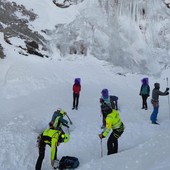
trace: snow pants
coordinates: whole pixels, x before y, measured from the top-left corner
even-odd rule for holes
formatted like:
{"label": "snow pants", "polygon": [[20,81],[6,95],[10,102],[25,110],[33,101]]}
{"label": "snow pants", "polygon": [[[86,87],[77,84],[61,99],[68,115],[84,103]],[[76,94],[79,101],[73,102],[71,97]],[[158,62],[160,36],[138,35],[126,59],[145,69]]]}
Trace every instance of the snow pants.
{"label": "snow pants", "polygon": [[120,128],[116,129],[113,129],[113,131],[109,137],[107,143],[108,152],[107,155],[113,154],[118,152],[118,139],[122,134],[124,131],[124,126],[122,122],[122,126],[121,124]]}
{"label": "snow pants", "polygon": [[157,121],[157,117],[159,109],[159,106],[155,107],[153,107],[153,111],[150,117],[150,119],[152,122],[156,122]]}
{"label": "snow pants", "polygon": [[108,152],[107,155],[113,154],[118,152],[118,139],[115,137],[113,132],[112,131],[111,135],[110,135],[108,140],[107,143]]}
{"label": "snow pants", "polygon": [[[46,144],[45,142],[41,140],[39,143],[39,156],[36,163],[35,170],[41,170],[43,160],[45,156],[45,152]],[[55,159],[56,161],[57,155],[57,150],[56,148]]]}
{"label": "snow pants", "polygon": [[142,108],[147,109],[148,108],[147,103],[147,101],[148,95],[142,95]]}
{"label": "snow pants", "polygon": [[73,93],[73,108],[77,108],[76,109],[78,108],[79,100],[79,94],[75,93]]}
{"label": "snow pants", "polygon": [[150,117],[150,119],[152,122],[156,122],[157,121],[157,117],[159,109],[159,101],[155,101],[151,100],[151,102],[153,106],[153,111]]}

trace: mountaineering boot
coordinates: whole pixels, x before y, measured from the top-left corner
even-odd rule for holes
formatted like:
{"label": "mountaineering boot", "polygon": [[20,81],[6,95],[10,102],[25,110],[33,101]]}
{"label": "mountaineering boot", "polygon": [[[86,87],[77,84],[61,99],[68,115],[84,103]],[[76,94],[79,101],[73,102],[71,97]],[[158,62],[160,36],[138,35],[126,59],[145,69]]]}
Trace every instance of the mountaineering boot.
{"label": "mountaineering boot", "polygon": [[160,124],[156,122],[152,122],[152,124],[154,124],[158,125]]}
{"label": "mountaineering boot", "polygon": [[74,108],[73,106],[72,110],[76,109]]}

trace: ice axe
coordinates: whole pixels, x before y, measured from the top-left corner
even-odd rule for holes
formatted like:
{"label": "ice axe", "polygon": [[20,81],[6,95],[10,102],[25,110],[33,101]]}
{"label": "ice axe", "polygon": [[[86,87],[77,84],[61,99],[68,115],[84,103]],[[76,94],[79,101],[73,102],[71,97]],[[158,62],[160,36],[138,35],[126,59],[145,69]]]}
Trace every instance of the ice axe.
{"label": "ice axe", "polygon": [[[169,117],[170,115],[170,105],[169,94],[168,97],[168,101],[169,113]],[[167,89],[169,85],[168,84],[168,77],[166,78],[167,84]]]}
{"label": "ice axe", "polygon": [[67,114],[66,113],[67,118],[68,118],[71,125],[73,124],[71,120]]}
{"label": "ice axe", "polygon": [[102,138],[100,142],[101,146],[101,157],[103,157],[103,149],[102,142]]}

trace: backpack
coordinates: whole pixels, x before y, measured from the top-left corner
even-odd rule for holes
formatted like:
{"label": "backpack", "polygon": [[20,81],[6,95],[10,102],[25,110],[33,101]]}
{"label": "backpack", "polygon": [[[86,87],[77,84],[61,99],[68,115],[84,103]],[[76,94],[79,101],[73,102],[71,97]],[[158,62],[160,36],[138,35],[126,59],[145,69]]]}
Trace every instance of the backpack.
{"label": "backpack", "polygon": [[110,97],[110,102],[112,110],[113,109],[115,109],[115,104],[114,100]]}
{"label": "backpack", "polygon": [[118,97],[116,96],[110,96],[110,101],[112,109],[116,109],[117,111],[118,108],[117,103]]}
{"label": "backpack", "polygon": [[70,156],[63,156],[60,161],[59,164],[59,170],[70,169],[74,169],[78,167],[79,166],[79,162],[78,158]]}

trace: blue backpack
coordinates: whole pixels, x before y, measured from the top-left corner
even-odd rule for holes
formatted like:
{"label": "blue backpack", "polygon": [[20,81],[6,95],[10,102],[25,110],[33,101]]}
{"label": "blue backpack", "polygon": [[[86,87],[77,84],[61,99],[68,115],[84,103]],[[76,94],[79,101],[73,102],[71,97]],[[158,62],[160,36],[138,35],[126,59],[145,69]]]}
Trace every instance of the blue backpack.
{"label": "blue backpack", "polygon": [[59,170],[70,169],[74,169],[78,167],[79,166],[79,162],[78,158],[70,156],[63,156],[60,161],[59,164]]}

